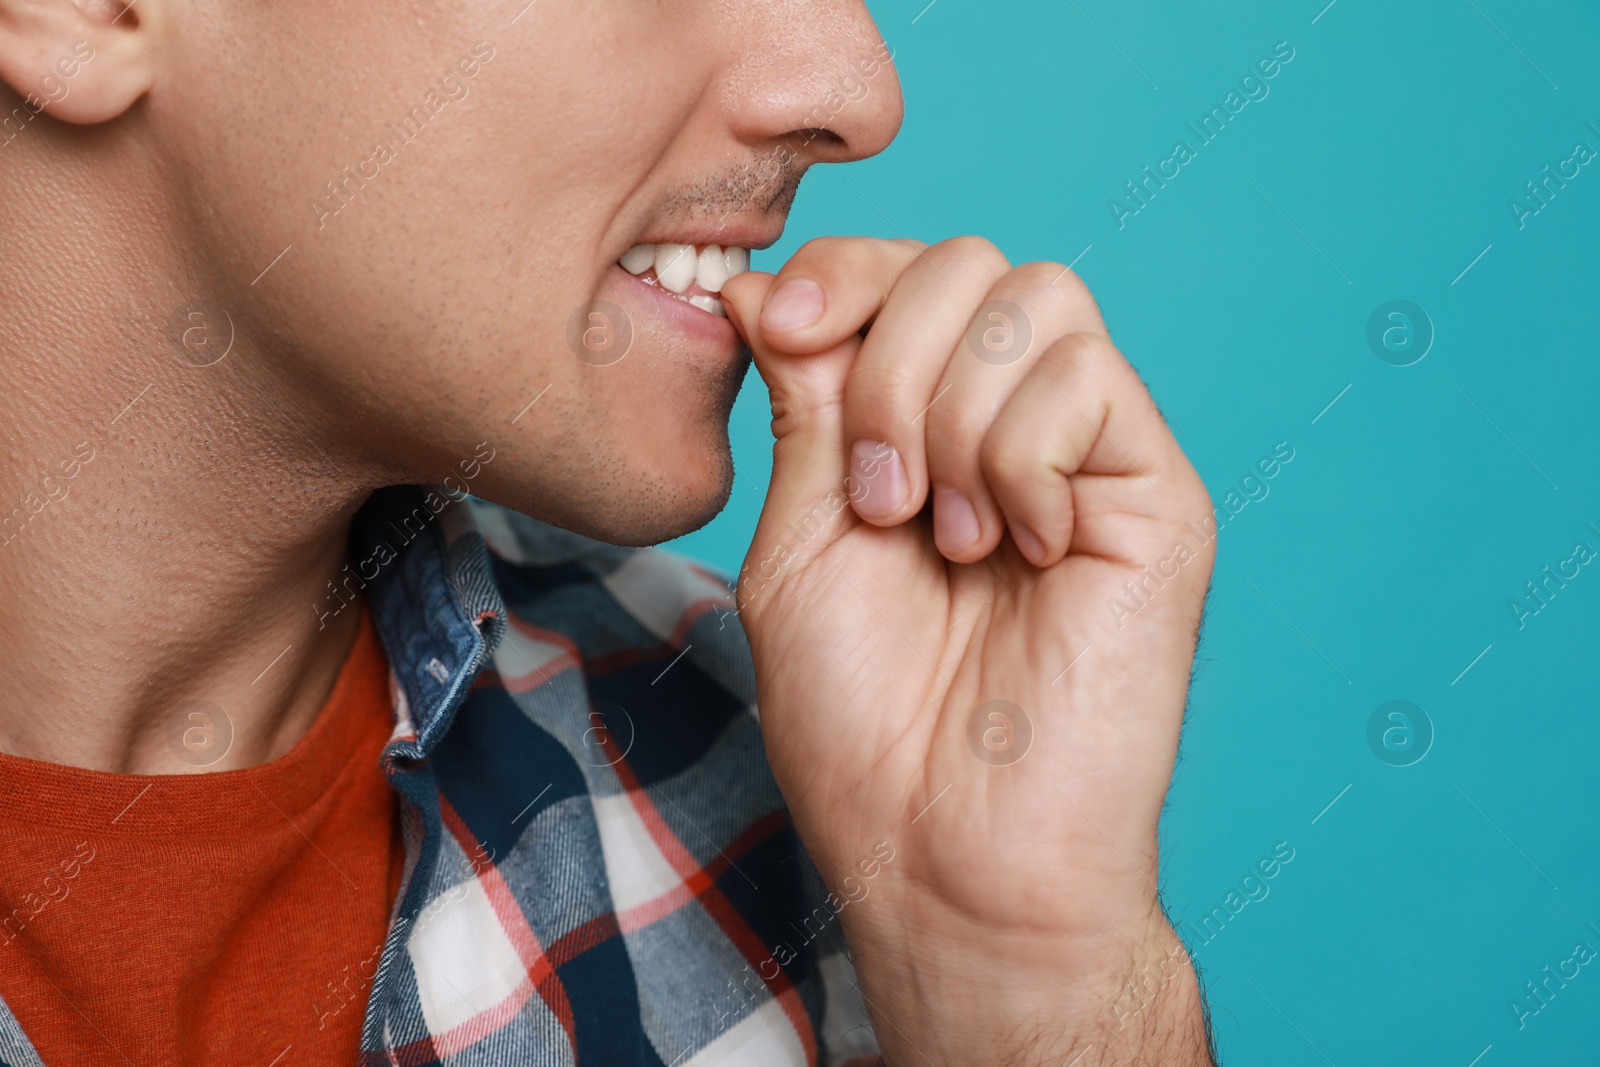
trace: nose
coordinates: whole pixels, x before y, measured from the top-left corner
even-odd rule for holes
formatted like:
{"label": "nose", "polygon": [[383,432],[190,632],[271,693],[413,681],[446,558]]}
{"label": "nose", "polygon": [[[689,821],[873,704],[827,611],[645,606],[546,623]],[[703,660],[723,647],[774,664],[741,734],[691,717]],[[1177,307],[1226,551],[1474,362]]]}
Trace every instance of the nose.
{"label": "nose", "polygon": [[723,83],[722,102],[726,124],[736,138],[759,152],[783,143],[798,154],[802,163],[855,161],[881,152],[897,134],[903,118],[903,97],[887,46],[861,0],[758,0],[728,8],[733,25],[723,24],[731,47],[726,54],[735,58]]}

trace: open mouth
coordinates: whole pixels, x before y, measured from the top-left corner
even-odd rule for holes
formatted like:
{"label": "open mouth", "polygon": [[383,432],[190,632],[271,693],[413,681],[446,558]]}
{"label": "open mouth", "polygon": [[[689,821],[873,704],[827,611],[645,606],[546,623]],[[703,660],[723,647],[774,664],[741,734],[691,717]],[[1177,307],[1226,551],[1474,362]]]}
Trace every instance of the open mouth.
{"label": "open mouth", "polygon": [[749,250],[741,247],[663,243],[635,245],[617,261],[621,267],[647,284],[654,285],[668,294],[703,311],[724,318],[728,317],[718,294],[727,280],[749,269]]}

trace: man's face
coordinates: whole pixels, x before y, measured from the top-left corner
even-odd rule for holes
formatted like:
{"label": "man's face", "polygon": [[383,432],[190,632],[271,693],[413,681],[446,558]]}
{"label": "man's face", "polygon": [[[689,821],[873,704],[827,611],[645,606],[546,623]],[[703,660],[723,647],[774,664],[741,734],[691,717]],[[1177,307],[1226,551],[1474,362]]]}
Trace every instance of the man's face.
{"label": "man's face", "polygon": [[699,285],[676,297],[649,271],[637,278],[617,264],[629,248],[646,243],[763,247],[777,239],[801,174],[811,162],[850,160],[882,150],[901,122],[900,88],[877,30],[856,0],[609,0],[417,0],[397,5],[274,0],[264,5],[168,4],[159,17],[162,65],[145,106],[181,206],[172,225],[189,232],[199,263],[193,295],[226,308],[241,339],[261,341],[279,364],[271,369],[334,448],[397,481],[439,480],[490,442],[494,457],[472,482],[471,491],[574,530],[620,543],[656,542],[702,525],[724,504],[732,479],[726,420],[749,360],[727,319],[711,312]]}

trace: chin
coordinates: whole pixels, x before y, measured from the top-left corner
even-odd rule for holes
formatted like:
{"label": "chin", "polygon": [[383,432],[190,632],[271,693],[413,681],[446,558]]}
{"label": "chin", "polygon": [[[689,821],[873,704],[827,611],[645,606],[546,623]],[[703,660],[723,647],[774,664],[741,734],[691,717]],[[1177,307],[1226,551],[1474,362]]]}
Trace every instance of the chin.
{"label": "chin", "polygon": [[729,500],[734,472],[730,451],[725,440],[720,447],[710,450],[698,468],[642,474],[636,492],[603,515],[595,516],[594,532],[582,531],[588,536],[621,546],[645,546],[659,544],[701,529],[721,512]]}
{"label": "chin", "polygon": [[691,533],[705,526],[722,511],[728,500],[728,491],[723,490],[710,500],[683,499],[668,501],[661,510],[625,524],[609,524],[604,532],[588,535],[615,545],[632,547],[657,545]]}
{"label": "chin", "polygon": [[741,358],[699,378],[693,390],[674,404],[680,415],[698,405],[703,411],[694,430],[682,418],[674,419],[630,449],[632,457],[612,489],[619,497],[591,511],[594,531],[576,531],[616,545],[641,546],[658,544],[702,528],[721,512],[729,500],[735,474],[727,428],[731,410],[750,364],[747,352]]}
{"label": "chin", "polygon": [[[542,462],[530,462],[518,469],[505,464],[475,486],[473,492],[483,499],[578,534],[618,546],[633,547],[655,545],[702,528],[724,509],[730,496],[734,470],[724,422],[704,438],[664,442],[651,453],[642,449],[630,456],[612,452],[589,456],[585,468],[555,482],[540,477]],[[653,462],[639,461],[646,454]]]}

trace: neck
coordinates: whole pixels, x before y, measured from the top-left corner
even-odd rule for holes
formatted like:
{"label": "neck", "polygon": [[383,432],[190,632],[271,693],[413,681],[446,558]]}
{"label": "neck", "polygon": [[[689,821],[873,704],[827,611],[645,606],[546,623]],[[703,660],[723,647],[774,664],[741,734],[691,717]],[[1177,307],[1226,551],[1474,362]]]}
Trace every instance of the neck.
{"label": "neck", "polygon": [[[8,326],[0,344],[0,419],[9,442],[0,460],[0,677],[0,753],[126,774],[235,769],[277,758],[303,736],[322,705],[357,632],[361,612],[344,610],[320,623],[329,583],[344,565],[350,517],[383,476],[340,447],[338,427],[273,370],[284,362],[251,341],[249,326],[235,321],[231,349],[215,365],[195,366],[221,353],[229,332],[226,313],[206,304],[199,319],[176,311],[204,300],[182,281],[189,273],[178,254],[165,263],[151,256],[182,247],[157,219],[130,223],[127,197],[92,195],[55,170],[7,187],[46,190],[16,197],[0,241],[0,301]],[[201,700],[221,709],[233,734],[226,756],[185,759],[170,739],[183,736],[188,710]]]}

